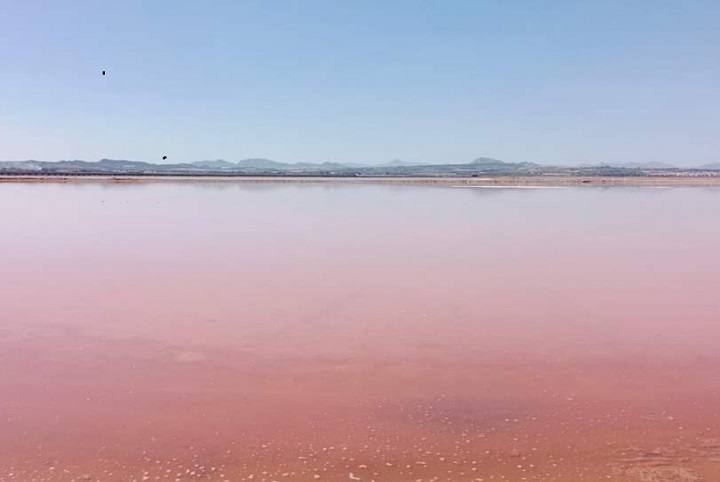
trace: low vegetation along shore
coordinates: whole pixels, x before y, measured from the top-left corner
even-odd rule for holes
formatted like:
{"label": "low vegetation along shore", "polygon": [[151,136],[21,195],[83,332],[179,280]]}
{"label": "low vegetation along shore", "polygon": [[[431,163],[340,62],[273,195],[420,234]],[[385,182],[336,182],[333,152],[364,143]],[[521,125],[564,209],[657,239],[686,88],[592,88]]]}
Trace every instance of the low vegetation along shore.
{"label": "low vegetation along shore", "polygon": [[123,175],[101,174],[0,174],[0,183],[81,183],[102,182],[125,183],[158,182],[224,182],[247,183],[347,183],[470,186],[482,187],[487,186],[507,187],[518,186],[648,186],[661,187],[684,186],[720,186],[720,176],[523,176],[451,177],[353,176],[324,176],[310,175],[306,176],[288,175],[258,176],[215,174],[171,175],[127,174]]}
{"label": "low vegetation along shore", "polygon": [[246,182],[346,182],[415,184],[560,186],[569,185],[645,185],[660,186],[693,185],[720,185],[720,165],[710,164],[688,168],[682,168],[667,164],[649,163],[641,164],[562,166],[543,165],[530,162],[507,162],[490,158],[479,158],[469,163],[441,164],[412,164],[399,161],[376,165],[358,165],[335,163],[285,163],[264,159],[248,159],[232,162],[222,160],[187,163],[153,163],[138,161],[103,159],[99,161],[16,161],[0,162],[0,182],[59,182],[96,180],[122,182],[157,180],[190,181],[206,180]]}

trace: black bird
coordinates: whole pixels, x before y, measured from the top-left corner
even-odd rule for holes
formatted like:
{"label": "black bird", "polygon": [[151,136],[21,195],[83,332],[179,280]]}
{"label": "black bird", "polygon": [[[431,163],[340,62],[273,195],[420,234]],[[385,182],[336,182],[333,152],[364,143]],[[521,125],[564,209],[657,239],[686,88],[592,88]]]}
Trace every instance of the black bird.
{"label": "black bird", "polygon": [[163,158],[161,159],[166,160],[167,158],[167,156],[165,155],[161,157]]}
{"label": "black bird", "polygon": [[106,71],[104,70],[102,70],[102,75],[105,76],[106,75]]}

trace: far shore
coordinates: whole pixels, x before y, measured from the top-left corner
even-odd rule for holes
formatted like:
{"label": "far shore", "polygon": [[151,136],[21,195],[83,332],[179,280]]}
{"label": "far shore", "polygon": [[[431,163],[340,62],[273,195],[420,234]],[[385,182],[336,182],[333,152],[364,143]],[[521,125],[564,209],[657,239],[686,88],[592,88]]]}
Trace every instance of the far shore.
{"label": "far shore", "polygon": [[51,175],[35,174],[1,174],[0,183],[136,183],[159,182],[217,182],[240,183],[298,183],[317,184],[340,183],[458,186],[496,186],[500,187],[525,186],[641,186],[664,187],[683,186],[716,187],[720,186],[720,176],[586,176],[497,176],[475,177],[392,177],[350,176],[346,177],[336,176],[235,176],[213,175],[71,175],[55,174]]}

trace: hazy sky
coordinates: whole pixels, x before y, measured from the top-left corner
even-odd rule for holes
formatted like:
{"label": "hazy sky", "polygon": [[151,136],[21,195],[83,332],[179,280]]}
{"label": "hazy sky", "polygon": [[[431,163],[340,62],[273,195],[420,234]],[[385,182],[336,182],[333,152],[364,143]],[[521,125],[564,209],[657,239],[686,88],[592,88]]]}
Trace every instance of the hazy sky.
{"label": "hazy sky", "polygon": [[397,158],[409,161],[464,162],[479,156],[545,162],[672,161],[682,165],[720,161],[720,1],[666,0],[603,1],[439,0],[288,1],[70,0],[62,1],[2,0],[0,4],[0,159],[97,159],[105,157],[157,161],[166,153],[171,161],[265,157],[283,161],[383,162]]}

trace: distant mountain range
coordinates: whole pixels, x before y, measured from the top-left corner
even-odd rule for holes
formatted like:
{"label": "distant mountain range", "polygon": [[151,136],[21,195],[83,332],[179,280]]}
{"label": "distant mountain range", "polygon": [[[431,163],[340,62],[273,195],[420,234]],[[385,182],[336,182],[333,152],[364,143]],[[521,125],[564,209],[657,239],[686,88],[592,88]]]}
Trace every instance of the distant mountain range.
{"label": "distant mountain range", "polygon": [[0,173],[11,174],[31,173],[80,175],[87,174],[170,175],[291,175],[362,176],[467,176],[490,175],[632,175],[664,174],[675,175],[684,171],[698,176],[699,171],[720,171],[720,163],[707,164],[693,168],[681,168],[660,162],[615,163],[575,166],[551,166],[528,162],[507,162],[493,158],[481,157],[467,163],[446,163],[442,164],[414,163],[395,160],[383,164],[373,165],[349,164],[333,162],[309,163],[287,163],[261,158],[244,159],[239,161],[207,160],[185,163],[159,164],[141,161],[102,159],[98,161],[70,160],[54,161],[10,161],[0,162]]}
{"label": "distant mountain range", "polygon": [[357,164],[329,162],[315,163],[285,163],[262,158],[253,158],[232,162],[223,160],[205,161],[197,161],[192,163],[193,166],[212,169],[226,169],[230,170],[247,168],[250,169],[276,169],[280,170],[289,169],[337,169],[367,167],[386,167],[409,166],[414,166],[419,164],[395,160],[385,163],[372,166]]}

